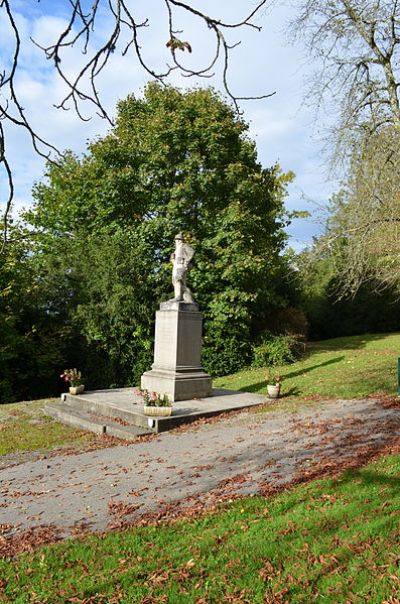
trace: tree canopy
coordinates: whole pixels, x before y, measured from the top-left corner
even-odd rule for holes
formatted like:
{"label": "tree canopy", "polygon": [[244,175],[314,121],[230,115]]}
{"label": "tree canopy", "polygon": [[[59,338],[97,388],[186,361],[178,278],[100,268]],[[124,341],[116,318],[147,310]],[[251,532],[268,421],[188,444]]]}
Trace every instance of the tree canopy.
{"label": "tree canopy", "polygon": [[160,301],[172,296],[170,256],[175,234],[181,230],[196,251],[195,264],[189,276],[189,283],[204,313],[204,364],[214,375],[231,372],[251,361],[252,345],[267,326],[272,309],[288,306],[290,296],[284,278],[286,262],[282,254],[286,239],[284,228],[287,221],[283,206],[286,185],[292,176],[282,174],[278,165],[264,169],[258,161],[255,145],[247,135],[247,124],[211,89],[197,89],[186,92],[152,83],[148,85],[142,98],[131,96],[119,103],[116,124],[108,136],[91,142],[85,157],[79,159],[70,153],[65,154],[61,165],[49,164],[46,179],[34,187],[35,204],[25,217],[29,224],[24,234],[30,251],[26,258],[36,291],[41,291],[41,304],[35,308],[52,323],[63,326],[65,342],[73,343],[64,355],[74,367],[80,358],[95,387],[137,383],[139,376],[151,364],[154,314]]}
{"label": "tree canopy", "polygon": [[400,272],[398,266],[398,259],[400,251],[399,227],[400,223],[400,186],[398,176],[400,168],[400,147],[397,127],[391,126],[364,140],[362,145],[354,151],[349,166],[349,174],[337,199],[341,201],[331,206],[325,234],[318,240],[314,251],[318,254],[330,258],[332,263],[341,274],[337,293],[341,296],[354,295],[363,283],[372,282],[377,289],[389,288],[400,289]]}
{"label": "tree canopy", "polygon": [[400,166],[400,149],[397,129],[392,125],[365,139],[358,149],[354,150],[349,166],[349,175],[345,180],[339,193],[332,198],[324,234],[316,239],[311,247],[299,256],[299,275],[303,294],[302,307],[306,311],[312,326],[312,332],[320,337],[378,331],[399,330],[400,272],[398,266],[400,250],[399,228],[400,220],[399,206],[400,198],[400,186],[398,177]]}
{"label": "tree canopy", "polygon": [[339,161],[346,171],[342,172],[342,188],[329,209],[330,214],[324,235],[317,240],[305,257],[312,265],[327,266],[327,272],[335,281],[331,294],[339,298],[356,295],[360,288],[378,290],[387,287],[394,295],[400,284],[400,276],[397,266],[399,247],[398,229],[399,221],[399,198],[400,70],[400,4],[395,0],[304,0],[293,22],[296,33],[304,37],[309,54],[317,60],[317,71],[313,80],[309,97],[319,108],[325,107],[330,114],[331,127],[324,132],[328,147],[332,152],[333,164]]}

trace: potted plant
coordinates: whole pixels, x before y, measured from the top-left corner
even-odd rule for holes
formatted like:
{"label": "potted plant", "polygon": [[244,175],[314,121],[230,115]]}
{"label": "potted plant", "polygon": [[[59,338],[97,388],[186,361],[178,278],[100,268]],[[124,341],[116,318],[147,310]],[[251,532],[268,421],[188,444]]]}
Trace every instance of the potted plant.
{"label": "potted plant", "polygon": [[152,416],[165,417],[170,416],[172,412],[172,404],[167,394],[161,396],[155,392],[150,392],[147,390],[140,390],[141,396],[143,397],[144,409],[144,414],[148,416]]}
{"label": "potted plant", "polygon": [[281,387],[282,377],[277,375],[273,375],[272,376],[271,371],[267,377],[267,387],[268,397],[274,399],[279,398],[280,394]]}
{"label": "potted plant", "polygon": [[65,369],[60,376],[65,382],[70,384],[69,391],[70,394],[75,395],[83,393],[85,388],[82,377],[81,372],[75,368],[73,369]]}

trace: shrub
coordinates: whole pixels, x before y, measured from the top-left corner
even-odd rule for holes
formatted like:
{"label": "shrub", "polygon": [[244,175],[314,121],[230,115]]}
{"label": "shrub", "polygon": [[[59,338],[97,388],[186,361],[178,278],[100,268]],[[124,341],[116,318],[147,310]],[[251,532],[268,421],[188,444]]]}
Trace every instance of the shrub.
{"label": "shrub", "polygon": [[246,366],[251,362],[251,344],[248,343],[248,336],[245,332],[241,339],[239,334],[233,334],[225,335],[216,330],[204,338],[204,343],[202,351],[202,363],[206,371],[210,373],[213,377],[232,374]]}
{"label": "shrub", "polygon": [[299,347],[300,342],[296,337],[288,335],[274,335],[266,332],[263,336],[260,344],[253,347],[253,356],[252,367],[258,368],[261,367],[271,367],[288,363],[293,362],[298,354],[300,346]]}

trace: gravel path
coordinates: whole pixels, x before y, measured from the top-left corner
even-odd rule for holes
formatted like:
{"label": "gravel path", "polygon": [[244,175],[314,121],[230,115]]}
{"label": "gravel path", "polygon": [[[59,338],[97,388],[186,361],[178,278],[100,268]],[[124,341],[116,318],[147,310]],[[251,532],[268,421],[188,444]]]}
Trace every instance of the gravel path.
{"label": "gravel path", "polygon": [[333,467],[355,458],[363,459],[372,451],[377,451],[399,434],[399,407],[385,407],[377,400],[330,401],[304,406],[294,412],[277,408],[266,413],[243,413],[194,428],[159,435],[152,440],[91,451],[73,455],[61,455],[47,459],[28,461],[0,470],[0,525],[3,535],[16,535],[34,527],[55,525],[63,535],[75,534],[85,526],[97,531],[117,526],[122,521],[137,522],[149,515],[194,506],[212,505],[216,501],[242,495],[269,491],[296,480],[300,476],[313,475],[317,469]]}

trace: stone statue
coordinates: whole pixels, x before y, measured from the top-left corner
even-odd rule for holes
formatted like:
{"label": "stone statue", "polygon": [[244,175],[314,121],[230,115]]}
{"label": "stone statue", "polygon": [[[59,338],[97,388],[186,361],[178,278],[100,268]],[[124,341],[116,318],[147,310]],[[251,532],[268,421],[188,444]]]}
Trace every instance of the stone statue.
{"label": "stone statue", "polygon": [[184,242],[182,234],[178,233],[175,237],[175,251],[171,256],[171,261],[173,264],[172,277],[172,281],[174,288],[174,301],[190,303],[195,304],[192,294],[186,283],[186,277],[189,267],[190,262],[194,255],[194,249]]}
{"label": "stone statue", "polygon": [[211,376],[206,373],[201,364],[202,332],[202,314],[194,300],[191,292],[186,283],[186,277],[195,251],[184,241],[182,235],[178,234],[175,238],[175,250],[170,259],[173,264],[172,279],[174,290],[174,298],[160,303],[160,308],[156,313],[154,353],[154,362],[151,370],[145,372],[141,378],[141,389],[151,392],[155,392],[161,396],[167,395],[170,401],[182,401],[192,399],[201,399],[212,395],[212,387]]}

